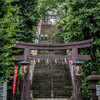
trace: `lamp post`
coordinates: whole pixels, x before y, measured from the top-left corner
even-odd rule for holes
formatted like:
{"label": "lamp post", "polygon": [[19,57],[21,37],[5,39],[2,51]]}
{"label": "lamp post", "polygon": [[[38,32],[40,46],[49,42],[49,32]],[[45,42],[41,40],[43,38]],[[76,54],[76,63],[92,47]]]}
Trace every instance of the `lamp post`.
{"label": "lamp post", "polygon": [[27,91],[28,93],[27,85],[26,87],[28,80],[29,80],[27,76],[28,76],[28,74],[29,70],[27,69],[29,69],[28,66],[30,63],[26,61],[22,61],[18,63],[22,65],[21,70],[22,73],[24,74],[23,79],[23,83],[22,87],[23,85],[21,92],[22,90],[21,96],[21,100],[29,100],[27,98],[29,97]]}
{"label": "lamp post", "polygon": [[75,88],[74,91],[76,95],[74,99],[77,100],[81,100],[81,86],[80,88],[81,85],[80,76],[82,72],[82,67],[80,66],[84,63],[83,62],[77,61],[75,62],[73,62],[74,68],[74,74],[75,72],[74,76],[76,85],[74,88]]}

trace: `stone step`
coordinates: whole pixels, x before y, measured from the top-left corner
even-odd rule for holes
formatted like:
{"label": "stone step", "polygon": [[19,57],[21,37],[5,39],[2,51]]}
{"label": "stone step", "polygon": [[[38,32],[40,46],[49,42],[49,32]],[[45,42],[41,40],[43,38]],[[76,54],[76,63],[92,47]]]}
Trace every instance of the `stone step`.
{"label": "stone step", "polygon": [[32,100],[72,100],[70,98],[66,99],[68,98],[35,98]]}

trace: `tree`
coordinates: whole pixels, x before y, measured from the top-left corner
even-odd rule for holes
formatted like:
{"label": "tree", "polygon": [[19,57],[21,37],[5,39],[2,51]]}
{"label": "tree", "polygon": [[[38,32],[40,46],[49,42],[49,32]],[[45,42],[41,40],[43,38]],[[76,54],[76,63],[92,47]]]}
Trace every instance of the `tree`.
{"label": "tree", "polygon": [[[94,43],[93,41],[91,48],[88,50],[80,51],[81,54],[85,53],[86,54],[91,54],[92,58],[92,61],[86,61],[86,62],[83,67],[83,72],[85,73],[85,77],[84,77],[85,79],[83,80],[83,91],[85,91],[86,93],[88,89],[86,88],[86,92],[85,90],[86,84],[87,84],[86,82],[88,81],[84,80],[86,79],[87,75],[92,74],[90,73],[94,70],[100,70],[99,65],[100,67],[100,63],[97,62],[100,62],[100,22],[99,24],[100,20],[100,2],[99,0],[93,1],[95,0],[66,0],[66,1],[65,5],[67,9],[67,13],[65,17],[61,20],[59,21],[57,25],[60,29],[60,33],[57,35],[60,36],[66,37],[66,40],[69,42],[74,42],[83,40],[92,39],[90,38],[94,39]],[[65,28],[62,28],[63,27]]]}
{"label": "tree", "polygon": [[40,17],[39,11],[38,8],[38,1],[36,0],[31,1],[25,0],[7,0],[1,0],[0,3],[0,42],[1,40],[0,45],[0,81],[5,81],[9,80],[11,74],[13,74],[14,68],[14,62],[12,60],[12,53],[15,53],[20,51],[21,50],[16,50],[12,49],[13,45],[14,42],[18,40],[23,41],[31,41],[32,43],[34,36],[35,38],[34,32],[35,34],[35,26],[39,25],[38,24],[38,21]]}
{"label": "tree", "polygon": [[38,24],[38,22],[40,18],[39,10],[38,5],[38,0],[29,0],[31,1],[27,0],[20,0],[22,1],[18,0],[15,0],[13,3],[13,5],[17,5],[19,8],[19,12],[18,13],[20,21],[18,26],[19,27],[17,28],[21,30],[17,33],[17,38],[21,39],[19,40],[21,41],[23,41],[30,42],[28,41],[32,42],[33,40],[34,37],[35,39],[35,28]]}
{"label": "tree", "polygon": [[2,82],[7,81],[10,77],[11,73],[12,75],[13,70],[11,69],[15,68],[11,66],[13,66],[12,57],[11,59],[12,53],[12,48],[13,44],[16,40],[17,39],[12,37],[15,35],[17,31],[16,27],[17,25],[18,15],[17,17],[16,13],[18,9],[16,6],[12,6],[11,3],[12,0],[7,1],[9,0],[7,0],[3,1],[5,0],[1,0],[0,3],[0,82]]}
{"label": "tree", "polygon": [[[43,16],[43,15],[48,14],[49,11],[54,11],[55,14],[55,8],[58,14],[62,12],[62,9],[59,9],[60,8],[63,7],[61,6],[65,2],[65,0],[39,0],[39,3],[40,3],[40,13],[41,13],[41,15]],[[59,9],[59,10],[58,9]],[[53,14],[53,13],[52,14]]]}

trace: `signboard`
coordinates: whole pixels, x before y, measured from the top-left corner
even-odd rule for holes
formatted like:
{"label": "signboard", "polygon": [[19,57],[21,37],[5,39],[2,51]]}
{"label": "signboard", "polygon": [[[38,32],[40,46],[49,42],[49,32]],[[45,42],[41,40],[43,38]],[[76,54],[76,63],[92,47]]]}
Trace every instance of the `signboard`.
{"label": "signboard", "polygon": [[70,68],[72,80],[74,79],[74,66],[71,66]]}
{"label": "signboard", "polygon": [[96,85],[96,95],[99,96],[100,96],[100,85]]}
{"label": "signboard", "polygon": [[0,83],[0,100],[7,100],[7,83]]}

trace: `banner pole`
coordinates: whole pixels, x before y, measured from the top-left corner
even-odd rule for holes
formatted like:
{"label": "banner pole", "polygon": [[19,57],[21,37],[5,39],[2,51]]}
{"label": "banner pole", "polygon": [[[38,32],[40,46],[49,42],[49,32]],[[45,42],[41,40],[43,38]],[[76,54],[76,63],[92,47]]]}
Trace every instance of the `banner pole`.
{"label": "banner pole", "polygon": [[14,100],[15,93],[14,95],[13,93],[13,100]]}

